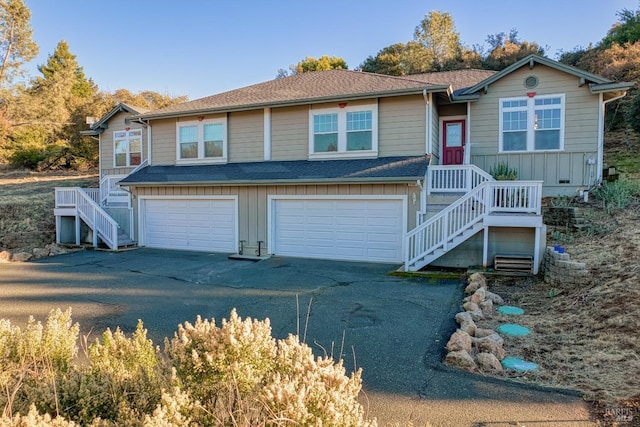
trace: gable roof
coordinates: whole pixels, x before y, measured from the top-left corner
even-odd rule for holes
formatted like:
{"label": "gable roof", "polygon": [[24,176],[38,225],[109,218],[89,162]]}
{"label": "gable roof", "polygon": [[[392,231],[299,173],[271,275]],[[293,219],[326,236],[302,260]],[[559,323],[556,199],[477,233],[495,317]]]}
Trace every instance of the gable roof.
{"label": "gable roof", "polygon": [[151,110],[145,108],[139,107],[135,107],[125,103],[118,103],[113,109],[108,112],[98,121],[91,124],[89,130],[79,132],[83,135],[93,136],[101,134],[107,127],[107,123],[112,117],[121,112],[126,112],[131,114],[131,116],[145,113]]}
{"label": "gable roof", "polygon": [[616,82],[569,65],[564,64],[539,55],[531,54],[509,66],[501,71],[496,73],[484,80],[462,91],[458,94],[461,98],[469,96],[473,97],[478,92],[487,88],[492,84],[524,66],[528,66],[532,68],[537,64],[543,65],[578,77],[584,84],[588,84],[592,93],[623,91],[632,87],[635,83],[621,82]]}
{"label": "gable roof", "polygon": [[432,84],[446,84],[450,85],[453,91],[454,95],[489,78],[498,72],[497,71],[480,69],[462,69],[460,70],[456,70],[426,73],[402,76],[407,79],[421,81]]}
{"label": "gable roof", "polygon": [[318,182],[318,180],[340,182],[414,182],[418,179],[424,179],[430,158],[423,154],[422,156],[338,160],[312,161],[307,160],[232,163],[222,164],[148,166],[122,179],[120,184],[141,185],[201,185],[206,184],[231,185],[254,185],[259,184]]}

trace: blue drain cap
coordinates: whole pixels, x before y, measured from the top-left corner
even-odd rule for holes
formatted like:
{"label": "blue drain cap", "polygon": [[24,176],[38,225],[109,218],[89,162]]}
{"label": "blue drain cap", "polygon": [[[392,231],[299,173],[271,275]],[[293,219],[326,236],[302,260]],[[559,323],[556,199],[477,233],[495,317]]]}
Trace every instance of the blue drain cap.
{"label": "blue drain cap", "polygon": [[514,306],[501,306],[497,308],[498,312],[505,315],[520,315],[524,314],[524,310],[522,308]]}
{"label": "blue drain cap", "polygon": [[501,362],[502,366],[507,369],[511,369],[522,372],[531,371],[537,369],[538,365],[535,363],[526,361],[522,359],[514,357],[505,357]]}
{"label": "blue drain cap", "polygon": [[531,331],[527,328],[523,326],[516,324],[503,324],[498,327],[497,330],[500,333],[510,336],[524,336],[530,334]]}

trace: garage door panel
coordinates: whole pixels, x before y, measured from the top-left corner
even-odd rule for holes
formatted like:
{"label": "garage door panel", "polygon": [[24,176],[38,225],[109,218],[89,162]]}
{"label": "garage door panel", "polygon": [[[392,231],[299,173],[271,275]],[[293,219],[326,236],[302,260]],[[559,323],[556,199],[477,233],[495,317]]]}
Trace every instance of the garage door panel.
{"label": "garage door panel", "polygon": [[391,262],[401,262],[402,258],[403,217],[404,213],[403,202],[398,199],[356,199],[352,200],[342,199],[309,199],[301,200],[274,200],[273,252],[281,255],[348,260],[357,260]]}
{"label": "garage door panel", "polygon": [[155,199],[145,200],[143,213],[145,226],[144,234],[145,238],[144,242],[147,246],[161,248],[229,252],[236,251],[236,220],[237,216],[235,199],[217,199],[213,200],[203,199]]}

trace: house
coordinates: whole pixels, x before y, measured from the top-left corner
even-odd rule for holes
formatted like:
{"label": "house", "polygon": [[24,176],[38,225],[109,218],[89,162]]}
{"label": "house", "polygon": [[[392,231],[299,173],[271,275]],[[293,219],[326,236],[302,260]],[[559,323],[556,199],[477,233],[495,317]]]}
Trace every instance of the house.
{"label": "house", "polygon": [[[498,257],[516,257],[536,273],[546,233],[541,214],[542,196],[571,195],[594,186],[602,179],[604,118],[606,103],[623,96],[633,83],[618,83],[533,54],[500,72],[472,69],[396,77],[346,70],[336,70],[298,74],[152,111],[141,111],[121,104],[89,129],[100,139],[102,195],[84,197],[81,189],[56,191],[56,213],[61,241],[78,241],[82,226],[113,249],[119,247],[117,231],[125,227],[139,246],[221,252],[245,256],[281,255],[342,260],[359,260],[403,264],[406,270],[417,270],[427,265],[457,266],[492,265]],[[96,214],[126,190],[130,223],[110,222]],[[518,171],[518,181],[495,181],[488,172],[492,166],[503,162]],[[92,209],[80,211],[85,199],[93,199]]]}

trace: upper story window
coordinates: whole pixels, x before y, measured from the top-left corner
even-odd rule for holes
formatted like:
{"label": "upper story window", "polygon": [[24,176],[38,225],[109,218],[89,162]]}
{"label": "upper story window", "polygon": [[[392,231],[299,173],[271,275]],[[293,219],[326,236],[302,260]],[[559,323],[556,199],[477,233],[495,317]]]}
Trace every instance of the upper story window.
{"label": "upper story window", "polygon": [[227,162],[227,154],[226,119],[207,119],[209,120],[177,122],[177,158],[178,162],[200,162],[204,161],[213,162]]}
{"label": "upper story window", "polygon": [[127,167],[140,165],[142,156],[142,129],[129,129],[131,130],[116,131],[113,133],[114,143],[114,165],[117,167]]}
{"label": "upper story window", "polygon": [[541,151],[562,150],[564,146],[564,124],[565,94],[559,95],[547,95],[531,97],[505,98],[500,100],[500,152],[525,151]]}
{"label": "upper story window", "polygon": [[310,111],[309,158],[354,157],[367,157],[376,156],[378,148],[377,133],[377,104],[369,104],[349,107],[320,109]]}

